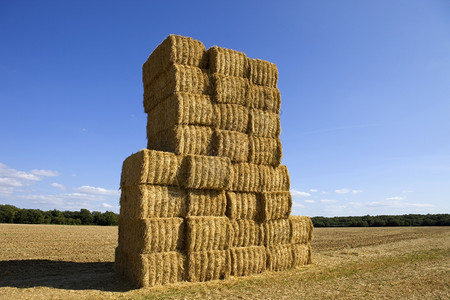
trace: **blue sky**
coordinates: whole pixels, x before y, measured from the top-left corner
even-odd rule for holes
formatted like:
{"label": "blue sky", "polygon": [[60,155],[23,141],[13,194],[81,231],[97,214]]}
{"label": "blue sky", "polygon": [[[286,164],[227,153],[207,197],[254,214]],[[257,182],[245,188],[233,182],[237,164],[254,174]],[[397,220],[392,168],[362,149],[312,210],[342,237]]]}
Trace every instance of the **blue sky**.
{"label": "blue sky", "polygon": [[290,169],[294,215],[331,216],[421,213],[450,213],[450,1],[325,1],[179,1],[154,3],[147,1],[0,1],[0,204],[11,204],[24,208],[75,210],[82,208],[118,211],[120,173],[123,159],[146,146],[146,116],[143,110],[141,68],[150,53],[170,33],[190,36],[203,42],[207,48],[216,45],[245,52],[249,57],[265,59],[277,64],[282,102],[281,112],[283,163]]}

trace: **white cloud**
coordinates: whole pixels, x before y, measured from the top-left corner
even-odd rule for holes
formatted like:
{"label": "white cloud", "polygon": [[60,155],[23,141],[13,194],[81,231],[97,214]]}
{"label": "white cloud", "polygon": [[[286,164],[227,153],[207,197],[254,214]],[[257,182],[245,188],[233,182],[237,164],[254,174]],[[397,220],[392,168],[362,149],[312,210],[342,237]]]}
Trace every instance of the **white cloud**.
{"label": "white cloud", "polygon": [[321,199],[320,202],[323,203],[336,203],[337,201],[336,200],[328,199]]}
{"label": "white cloud", "polygon": [[23,186],[23,184],[19,181],[17,179],[4,177],[0,177],[0,186],[17,187]]}
{"label": "white cloud", "polygon": [[346,188],[341,188],[343,189],[337,189],[336,188],[335,193],[340,194],[345,194],[350,192],[350,190]]}
{"label": "white cloud", "polygon": [[51,170],[39,170],[35,169],[29,172],[15,170],[2,163],[0,163],[0,176],[18,179],[20,180],[33,181],[38,181],[42,180],[42,177],[52,177],[59,176],[59,172]]}
{"label": "white cloud", "polygon": [[47,177],[56,177],[60,175],[59,172],[52,170],[43,170],[33,169],[30,173],[35,175]]}
{"label": "white cloud", "polygon": [[296,198],[301,197],[306,197],[311,196],[311,194],[306,192],[301,191],[294,189],[292,189],[290,190],[292,197]]}
{"label": "white cloud", "polygon": [[351,193],[354,194],[362,193],[364,191],[362,190],[352,190]]}
{"label": "white cloud", "polygon": [[392,197],[386,198],[386,200],[396,201],[400,201],[406,199],[406,197],[396,196]]}
{"label": "white cloud", "polygon": [[6,187],[0,186],[0,195],[3,196],[7,196],[11,195],[14,191],[14,188],[12,187]]}
{"label": "white cloud", "polygon": [[61,190],[65,190],[66,188],[65,186],[59,183],[55,183],[57,182],[49,184],[54,187],[59,188]]}
{"label": "white cloud", "polygon": [[316,189],[310,189],[310,192],[313,193],[318,192],[318,190]]}
{"label": "white cloud", "polygon": [[81,186],[81,187],[74,189],[77,191],[82,193],[98,195],[120,195],[120,191],[118,190],[110,190],[103,188],[99,187],[87,186]]}
{"label": "white cloud", "polygon": [[309,203],[315,203],[315,201],[310,199],[306,200],[304,200],[304,202]]}
{"label": "white cloud", "polygon": [[302,204],[300,204],[302,203],[293,202],[293,208],[303,208],[306,206]]}
{"label": "white cloud", "polygon": [[327,194],[327,192],[323,191],[322,194]]}
{"label": "white cloud", "polygon": [[102,206],[103,207],[107,209],[114,209],[118,210],[119,208],[119,206],[114,206],[107,203],[103,203],[101,204]]}

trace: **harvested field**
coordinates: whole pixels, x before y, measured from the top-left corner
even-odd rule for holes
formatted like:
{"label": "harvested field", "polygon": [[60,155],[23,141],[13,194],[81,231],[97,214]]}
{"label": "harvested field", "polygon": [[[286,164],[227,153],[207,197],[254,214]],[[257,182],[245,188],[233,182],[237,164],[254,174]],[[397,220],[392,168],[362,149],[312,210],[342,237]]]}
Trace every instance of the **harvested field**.
{"label": "harvested field", "polygon": [[301,298],[324,299],[377,299],[381,298],[398,299],[448,299],[450,294],[450,227],[345,228],[317,228],[314,233],[312,265],[279,272],[266,272],[248,277],[233,277],[226,281],[214,281],[203,283],[177,283],[167,286],[134,290],[113,272],[114,251],[117,244],[117,227],[0,224],[0,299],[77,299],[81,298],[120,299],[219,299],[224,298],[239,299],[297,299]]}

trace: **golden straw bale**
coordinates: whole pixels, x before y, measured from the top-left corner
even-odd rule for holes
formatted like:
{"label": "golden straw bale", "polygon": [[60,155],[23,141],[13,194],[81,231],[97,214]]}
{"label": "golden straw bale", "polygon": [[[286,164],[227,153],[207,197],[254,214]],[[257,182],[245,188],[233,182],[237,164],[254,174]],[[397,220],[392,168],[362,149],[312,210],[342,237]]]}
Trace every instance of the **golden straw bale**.
{"label": "golden straw bale", "polygon": [[263,165],[259,167],[261,181],[262,191],[290,191],[290,179],[287,167],[283,165],[280,165],[276,167]]}
{"label": "golden straw bale", "polygon": [[293,255],[292,246],[291,244],[282,244],[278,245],[270,246],[266,248],[267,258],[267,270],[274,271],[280,271],[292,268],[294,263],[294,259]]}
{"label": "golden straw bale", "polygon": [[169,66],[167,70],[158,76],[155,80],[144,86],[144,108],[146,112],[150,111],[158,104],[172,93],[181,92],[196,94],[212,95],[213,91],[208,70],[182,65],[177,64]]}
{"label": "golden straw bale", "polygon": [[266,248],[263,246],[253,246],[249,247],[235,247],[230,249],[231,259],[231,275],[234,276],[249,276],[247,275],[262,273],[266,268]]}
{"label": "golden straw bale", "polygon": [[[249,116],[249,134],[256,136],[272,138],[278,138],[280,134],[281,130],[280,119],[278,114],[257,109],[251,109]],[[280,143],[280,149],[281,147],[281,141]]]}
{"label": "golden straw bale", "polygon": [[257,85],[266,86],[276,88],[278,79],[278,72],[277,68],[275,64],[270,62],[258,59],[248,59],[249,64],[250,82]]}
{"label": "golden straw bale", "polygon": [[213,141],[212,145],[213,149],[213,154],[217,156],[229,157],[232,162],[247,162],[249,154],[249,142],[248,135],[243,133],[232,131],[216,129],[213,135]]}
{"label": "golden straw bale", "polygon": [[210,250],[204,251],[187,252],[187,277],[188,281],[193,282],[200,282],[212,280],[222,279],[226,279],[230,277],[231,269],[231,265],[230,250]]}
{"label": "golden straw bale", "polygon": [[124,186],[122,189],[122,193],[120,201],[120,216],[125,218],[134,219],[157,218],[180,217],[184,217],[186,213],[187,194],[185,190],[181,188],[173,186],[154,185],[140,184],[142,185],[130,186]]}
{"label": "golden straw bale", "polygon": [[313,237],[313,224],[310,218],[311,217],[303,216],[290,216],[289,219],[291,226],[292,234],[291,243],[297,244],[298,243],[307,243],[312,241]]}
{"label": "golden straw bale", "polygon": [[241,105],[235,104],[215,104],[214,107],[215,117],[216,121],[216,125],[219,129],[235,131],[245,133],[247,132],[249,123],[249,109]]}
{"label": "golden straw bale", "polygon": [[211,82],[213,93],[213,98],[215,102],[220,103],[237,104],[245,106],[249,106],[250,95],[249,80],[246,78],[231,76],[224,75],[220,74],[211,74]]}
{"label": "golden straw bale", "polygon": [[229,219],[226,217],[213,217],[195,216],[195,217],[186,217],[186,251],[193,251],[216,250],[225,250],[229,248],[233,239],[233,233]]}
{"label": "golden straw bale", "polygon": [[227,202],[224,190],[206,190],[190,189],[188,190],[187,207],[187,216],[225,216]]}
{"label": "golden straw bale", "polygon": [[293,267],[297,267],[309,264],[311,263],[311,247],[310,243],[302,243],[300,244],[292,244],[293,262]]}
{"label": "golden straw bale", "polygon": [[150,82],[170,65],[175,64],[179,64],[192,66],[200,68],[206,68],[208,63],[208,59],[205,47],[202,43],[191,38],[175,35],[169,35],[152,53],[144,64],[143,67],[143,80],[144,84]]}
{"label": "golden straw bale", "polygon": [[282,153],[281,140],[278,138],[270,138],[254,136],[249,136],[249,163],[272,165],[273,166],[278,166],[281,162]]}
{"label": "golden straw bale", "polygon": [[127,158],[123,163],[121,179],[121,187],[142,184],[178,185],[178,174],[181,163],[181,158],[173,153],[143,149]]}
{"label": "golden straw bale", "polygon": [[184,248],[185,225],[183,218],[156,218],[136,220],[119,217],[119,246],[128,251],[140,253],[164,252],[169,251],[180,250]]}
{"label": "golden straw bale", "polygon": [[207,50],[209,61],[209,67],[212,73],[220,73],[229,76],[248,77],[249,72],[249,68],[246,55],[244,53],[233,50],[215,46],[213,46]]}
{"label": "golden straw bale", "polygon": [[260,191],[261,187],[261,173],[260,166],[255,164],[243,163],[233,163],[231,168],[232,170],[231,174],[232,176],[230,191],[246,192],[255,192]]}
{"label": "golden straw bale", "polygon": [[150,149],[162,151],[173,152],[179,155],[197,154],[200,155],[212,155],[212,137],[214,131],[212,127],[188,125],[179,125],[160,132],[153,136],[148,136],[148,148]]}
{"label": "golden straw bale", "polygon": [[226,157],[195,155],[188,155],[184,157],[181,169],[180,175],[182,179],[182,183],[186,188],[197,189],[210,189],[223,190],[229,188],[231,177],[231,163],[230,159]]}
{"label": "golden straw bale", "polygon": [[259,223],[252,220],[241,219],[239,220],[231,221],[231,225],[233,229],[233,239],[231,245],[233,247],[239,247],[258,246],[263,245],[264,231],[263,224]]}
{"label": "golden straw bale", "polygon": [[255,193],[250,193],[236,192],[226,191],[227,203],[227,209],[226,216],[232,220],[241,219],[247,219],[252,220],[256,219],[258,207],[257,204],[257,198]]}
{"label": "golden straw bale", "polygon": [[260,109],[266,111],[278,114],[280,113],[281,101],[281,96],[280,92],[277,88],[255,85],[249,85],[249,106],[256,109]]}
{"label": "golden straw bale", "polygon": [[214,126],[216,123],[212,101],[210,96],[198,94],[180,93],[174,93],[155,106],[151,111],[147,111],[148,115],[147,122],[147,136],[154,136],[159,132],[178,125],[191,125]]}
{"label": "golden straw bale", "polygon": [[290,243],[291,239],[291,228],[290,223],[288,219],[279,219],[277,220],[273,220],[262,223],[264,224],[264,242],[266,246],[269,246]]}
{"label": "golden straw bale", "polygon": [[282,191],[278,192],[263,192],[257,194],[258,200],[260,206],[259,215],[259,221],[267,221],[277,219],[287,219],[291,213],[292,205],[292,199],[291,195],[289,191]]}

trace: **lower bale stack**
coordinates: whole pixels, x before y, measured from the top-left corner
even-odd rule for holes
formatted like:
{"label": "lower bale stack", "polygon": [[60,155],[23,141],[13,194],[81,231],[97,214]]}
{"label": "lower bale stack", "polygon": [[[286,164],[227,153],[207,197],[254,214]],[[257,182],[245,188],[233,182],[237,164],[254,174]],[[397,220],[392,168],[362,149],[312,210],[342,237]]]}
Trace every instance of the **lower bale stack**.
{"label": "lower bale stack", "polygon": [[231,259],[231,275],[236,276],[249,276],[247,275],[262,273],[266,268],[266,248],[263,246],[253,246],[249,247],[234,247],[230,249]]}
{"label": "lower bale stack", "polygon": [[292,244],[293,262],[293,267],[298,267],[306,265],[311,263],[311,247],[310,243],[303,243],[301,244]]}
{"label": "lower bale stack", "polygon": [[305,216],[289,216],[289,220],[291,227],[292,236],[291,237],[291,243],[298,244],[305,244],[311,242],[313,238],[313,224],[310,218]]}
{"label": "lower bale stack", "polygon": [[232,221],[231,224],[233,231],[233,238],[231,244],[232,247],[241,247],[258,246],[263,245],[264,233],[264,229],[262,224],[251,220],[245,220],[243,219],[241,220]]}
{"label": "lower bale stack", "polygon": [[269,246],[266,248],[267,258],[267,270],[274,271],[280,271],[292,268],[294,263],[294,257],[292,249],[292,244],[282,244],[278,245]]}
{"label": "lower bale stack", "polygon": [[194,282],[205,281],[229,278],[231,273],[231,263],[230,250],[207,250],[201,251],[188,252],[187,257],[187,277],[188,281]]}
{"label": "lower bale stack", "polygon": [[226,250],[230,248],[233,237],[233,231],[229,219],[226,217],[186,217],[186,250],[190,252],[213,250]]}
{"label": "lower bale stack", "polygon": [[283,244],[287,244],[291,242],[291,235],[292,237],[291,229],[291,225],[288,219],[280,219],[268,221],[264,223],[264,242],[266,246],[278,245]]}

